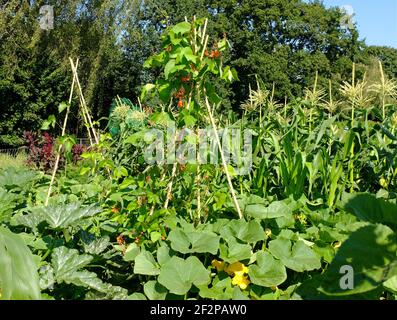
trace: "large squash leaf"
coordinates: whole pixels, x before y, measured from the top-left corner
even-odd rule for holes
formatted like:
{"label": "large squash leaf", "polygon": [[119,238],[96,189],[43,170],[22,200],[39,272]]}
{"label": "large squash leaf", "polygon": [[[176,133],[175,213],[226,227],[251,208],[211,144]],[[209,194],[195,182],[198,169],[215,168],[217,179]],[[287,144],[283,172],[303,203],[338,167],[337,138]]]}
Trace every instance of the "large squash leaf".
{"label": "large squash leaf", "polygon": [[196,256],[191,256],[185,260],[175,256],[173,256],[162,266],[160,274],[158,278],[158,282],[168,289],[172,293],[179,295],[184,295],[189,291],[192,285],[199,286],[208,285],[210,281],[210,273],[199,260]]}
{"label": "large squash leaf", "polygon": [[[340,296],[353,295],[367,292],[376,289],[389,279],[397,275],[397,260],[396,256],[397,244],[396,235],[391,229],[386,226],[380,225],[370,225],[362,228],[352,234],[343,244],[336,255],[331,264],[321,279],[321,286],[320,291],[329,295]],[[349,290],[344,290],[340,285],[340,279],[344,275],[340,273],[341,267],[346,265],[351,266],[354,274],[353,289]]]}
{"label": "large squash leaf", "polygon": [[97,274],[84,269],[93,259],[92,255],[83,254],[79,254],[78,250],[74,249],[69,249],[65,247],[59,247],[53,250],[51,261],[55,280],[58,283],[62,283],[73,284],[77,286],[83,287],[107,294],[102,298],[127,299],[127,290],[104,282],[98,278]]}
{"label": "large squash leaf", "polygon": [[51,229],[63,229],[70,226],[78,225],[84,219],[92,216],[100,212],[100,208],[93,205],[84,208],[78,201],[74,203],[66,204],[50,205],[46,207],[40,207],[32,208],[30,212],[26,215],[16,215],[13,220],[13,225],[23,225],[35,229],[42,222],[46,221]]}
{"label": "large squash leaf", "polygon": [[136,274],[153,275],[157,275],[161,272],[160,271],[156,262],[153,256],[150,252],[146,251],[142,251],[137,255],[135,259],[134,272]]}
{"label": "large squash leaf", "polygon": [[377,198],[371,194],[360,193],[356,194],[344,194],[341,204],[342,208],[346,211],[355,215],[361,220],[366,221],[373,223],[379,223],[387,225],[393,228],[397,227],[397,205],[386,201],[387,200]]}
{"label": "large squash leaf", "polygon": [[191,253],[211,253],[215,255],[217,253],[219,246],[219,237],[215,233],[208,231],[196,231],[186,232],[182,229],[176,229],[169,232],[168,240],[171,241],[171,248],[176,251],[180,252],[184,254]]}
{"label": "large squash leaf", "polygon": [[29,190],[35,182],[40,178],[40,174],[34,171],[18,168],[10,167],[0,171],[0,186],[10,191],[16,191]]}
{"label": "large squash leaf", "polygon": [[259,251],[257,254],[256,264],[249,266],[249,275],[252,283],[262,286],[268,287],[272,287],[277,286],[283,283],[287,279],[287,275],[285,267],[281,261],[274,258],[271,254],[267,252]]}
{"label": "large squash leaf", "polygon": [[252,220],[248,222],[242,219],[238,220],[232,220],[224,227],[220,231],[223,238],[227,239],[231,239],[232,236],[244,242],[251,243],[255,243],[265,239],[265,234],[263,229],[259,222]]}
{"label": "large squash leaf", "polygon": [[298,272],[309,271],[317,269],[321,267],[320,257],[307,245],[301,240],[297,241],[293,246],[291,241],[287,239],[281,238],[277,239],[269,242],[269,250],[272,255],[278,259],[288,268]]}
{"label": "large squash leaf", "polygon": [[8,222],[12,216],[13,210],[18,204],[21,199],[21,196],[13,193],[8,192],[4,189],[0,187],[0,222]]}
{"label": "large squash leaf", "polygon": [[7,229],[0,227],[0,299],[24,299],[40,299],[39,277],[37,271],[37,267],[35,263],[31,252],[24,242],[22,238]]}

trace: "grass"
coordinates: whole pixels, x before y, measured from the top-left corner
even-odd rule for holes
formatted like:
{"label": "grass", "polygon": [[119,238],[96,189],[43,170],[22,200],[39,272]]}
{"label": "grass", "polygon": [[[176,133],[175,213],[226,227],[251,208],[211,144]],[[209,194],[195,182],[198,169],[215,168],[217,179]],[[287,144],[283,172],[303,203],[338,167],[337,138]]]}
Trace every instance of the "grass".
{"label": "grass", "polygon": [[26,153],[22,152],[17,153],[14,157],[14,155],[4,154],[0,154],[0,169],[3,169],[9,167],[14,167],[18,168],[27,166],[27,157]]}

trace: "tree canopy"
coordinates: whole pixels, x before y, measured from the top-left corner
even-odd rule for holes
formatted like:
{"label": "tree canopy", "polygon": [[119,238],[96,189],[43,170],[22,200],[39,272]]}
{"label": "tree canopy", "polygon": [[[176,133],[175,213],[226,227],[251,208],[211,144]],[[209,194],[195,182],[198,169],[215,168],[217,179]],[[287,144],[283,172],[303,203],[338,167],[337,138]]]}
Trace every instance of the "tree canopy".
{"label": "tree canopy", "polygon": [[[227,101],[226,106],[237,108],[247,96],[249,85],[254,83],[256,74],[269,89],[275,84],[278,100],[300,96],[306,86],[310,85],[317,70],[321,76],[320,83],[330,79],[341,81],[350,76],[352,62],[365,62],[369,55],[374,55],[384,61],[389,76],[397,76],[396,61],[397,49],[372,47],[365,50],[365,44],[359,41],[357,28],[348,29],[340,23],[343,13],[336,8],[326,9],[320,1],[305,2],[301,0],[117,0],[25,1],[0,1],[0,146],[14,146],[22,144],[23,129],[38,130],[43,119],[56,112],[58,104],[68,99],[71,77],[68,57],[80,58],[79,74],[89,107],[97,119],[108,115],[112,99],[117,95],[124,96],[135,102],[143,84],[153,80],[160,71],[148,71],[142,67],[145,60],[159,48],[160,36],[167,27],[194,15],[209,18],[208,30],[211,36],[222,39],[225,35],[233,47],[225,56],[225,61],[237,70],[240,80],[231,86],[219,85],[218,90]],[[42,5],[53,5],[55,27],[51,30],[42,30],[39,25],[40,9]],[[81,126],[78,113],[74,113],[69,129],[78,134]]]}

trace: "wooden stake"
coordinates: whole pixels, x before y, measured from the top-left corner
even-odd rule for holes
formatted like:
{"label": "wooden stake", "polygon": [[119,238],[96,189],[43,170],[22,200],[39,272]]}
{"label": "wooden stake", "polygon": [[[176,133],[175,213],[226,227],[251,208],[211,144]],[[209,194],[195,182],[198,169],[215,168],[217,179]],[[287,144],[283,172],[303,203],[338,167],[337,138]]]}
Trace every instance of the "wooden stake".
{"label": "wooden stake", "polygon": [[205,34],[206,36],[206,29],[207,27],[208,19],[205,19],[205,21],[203,29],[201,36],[202,37],[201,41],[201,45],[203,45]]}
{"label": "wooden stake", "polygon": [[[48,206],[49,200],[52,190],[52,188],[58,168],[62,149],[63,145],[61,144],[58,148],[58,152],[54,166],[48,191],[47,194],[45,202],[45,206]],[[68,118],[70,110],[70,106],[72,101],[73,94],[75,82],[75,77],[73,77],[68,104],[65,117],[63,124],[61,136],[63,137],[65,135]],[[77,58],[76,63],[76,69],[78,66],[79,60]]]}
{"label": "wooden stake", "polygon": [[205,38],[203,49],[201,54],[200,61],[204,60],[203,59],[204,54],[208,43],[209,36],[207,35]]}
{"label": "wooden stake", "polygon": [[218,134],[216,125],[208,99],[208,98],[205,92],[205,101],[210,119],[213,129],[215,137],[216,142],[221,155],[221,158],[224,169],[227,179],[229,187],[230,192],[236,209],[241,220],[243,217],[240,207],[238,203],[234,188],[231,179],[227,166],[227,165],[223,152],[221,143]]}
{"label": "wooden stake", "polygon": [[[84,126],[86,127],[88,134],[90,142],[90,143],[91,148],[94,144],[92,139],[92,135],[90,129],[89,130],[88,120],[84,111],[82,109],[82,114],[84,121]],[[83,103],[81,97],[79,96],[80,105],[84,104]]]}
{"label": "wooden stake", "polygon": [[77,72],[77,68],[75,67],[72,59],[70,58],[69,58],[76,81],[80,96],[82,103],[82,108],[85,113],[93,135],[96,143],[99,144],[99,139],[95,130],[93,124],[87,105],[84,97],[80,83]]}
{"label": "wooden stake", "polygon": [[169,201],[172,193],[173,183],[175,177],[176,175],[177,163],[176,161],[173,165],[172,173],[170,182],[169,183],[167,187],[167,193],[166,200],[164,205],[164,209],[167,209],[168,207]]}
{"label": "wooden stake", "polygon": [[[194,40],[193,50],[193,54],[196,54],[197,50],[197,30],[195,26],[193,30],[194,32],[194,37],[193,42]],[[196,20],[196,16],[194,14],[193,18],[193,22],[194,24]]]}
{"label": "wooden stake", "polygon": [[[196,159],[197,163],[196,181],[197,191],[197,215],[200,222],[201,220],[201,190],[200,185],[201,181],[200,162],[200,149],[197,153]],[[200,140],[200,131],[201,130],[197,129],[197,136],[199,142]]]}

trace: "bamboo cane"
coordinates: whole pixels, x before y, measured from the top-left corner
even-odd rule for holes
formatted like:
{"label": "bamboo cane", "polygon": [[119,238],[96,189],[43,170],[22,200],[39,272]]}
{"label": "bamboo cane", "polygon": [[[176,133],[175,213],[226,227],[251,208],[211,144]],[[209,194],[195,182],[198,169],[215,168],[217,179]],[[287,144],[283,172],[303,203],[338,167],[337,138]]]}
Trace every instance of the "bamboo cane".
{"label": "bamboo cane", "polygon": [[208,21],[208,19],[205,19],[205,21],[203,29],[201,36],[202,36],[201,42],[201,46],[203,43],[206,32],[207,25]]}
{"label": "bamboo cane", "polygon": [[[52,174],[51,179],[46,198],[45,202],[45,206],[48,206],[49,200],[52,190],[52,188],[58,168],[61,154],[62,146],[63,148],[62,143],[58,148],[58,152],[54,166]],[[61,136],[63,137],[65,135],[68,118],[70,110],[70,106],[72,101],[73,94],[75,82],[75,77],[73,77],[70,93],[68,102],[68,106],[67,106],[65,118],[63,124]],[[79,60],[77,58],[76,63],[76,69],[78,66]]]}
{"label": "bamboo cane", "polygon": [[80,83],[77,72],[77,68],[75,67],[72,59],[70,58],[69,58],[76,81],[79,92],[80,98],[81,96],[82,106],[83,112],[85,112],[89,124],[94,138],[96,143],[99,144],[99,139],[94,127],[88,108],[84,97]]}
{"label": "bamboo cane", "polygon": [[174,177],[176,176],[177,163],[176,161],[173,165],[172,173],[170,182],[169,183],[167,187],[167,193],[166,200],[164,205],[164,209],[166,209],[168,208],[169,200],[170,200],[173,186]]}
{"label": "bamboo cane", "polygon": [[227,165],[223,152],[221,143],[219,138],[215,121],[212,113],[212,109],[209,103],[207,95],[205,93],[205,101],[213,130],[214,132],[215,137],[221,156],[221,158],[224,169],[227,179],[229,187],[230,192],[235,206],[238,213],[240,219],[244,218],[243,217],[240,207],[238,203],[234,188],[231,179],[227,166]]}
{"label": "bamboo cane", "polygon": [[[94,143],[93,144],[92,135],[90,129],[89,130],[88,120],[85,112],[82,109],[82,115],[84,120],[84,124],[87,130],[90,142],[90,146],[92,147]],[[80,105],[82,105],[83,102],[82,101],[81,97],[79,96]]]}

